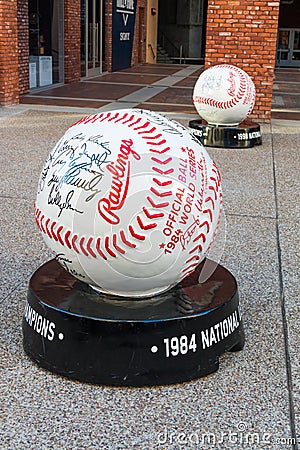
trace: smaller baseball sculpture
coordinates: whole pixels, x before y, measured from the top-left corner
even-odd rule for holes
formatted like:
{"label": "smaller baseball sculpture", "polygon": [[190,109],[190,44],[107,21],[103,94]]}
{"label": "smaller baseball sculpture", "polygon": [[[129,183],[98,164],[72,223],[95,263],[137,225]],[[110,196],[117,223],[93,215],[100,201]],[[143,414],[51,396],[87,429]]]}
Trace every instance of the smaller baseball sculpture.
{"label": "smaller baseball sculpture", "polygon": [[256,145],[261,143],[261,135],[259,126],[250,122],[248,118],[252,111],[255,103],[255,87],[253,82],[249,75],[243,70],[235,66],[226,64],[219,64],[211,67],[205,70],[199,77],[194,87],[193,98],[193,102],[196,109],[202,120],[190,121],[190,127],[193,133],[206,145],[212,146],[245,147]]}
{"label": "smaller baseball sculpture", "polygon": [[56,257],[39,268],[31,278],[23,322],[24,350],[41,366],[70,377],[99,384],[120,385],[166,384],[195,378],[218,370],[218,356],[228,350],[240,350],[244,343],[236,283],[232,275],[217,263],[205,283],[199,282],[203,268],[211,263],[205,259],[214,242],[221,219],[222,197],[220,174],[202,144],[182,125],[154,112],[134,109],[122,109],[84,117],[69,128],[48,156],[39,179],[35,210],[36,223],[46,243]]}

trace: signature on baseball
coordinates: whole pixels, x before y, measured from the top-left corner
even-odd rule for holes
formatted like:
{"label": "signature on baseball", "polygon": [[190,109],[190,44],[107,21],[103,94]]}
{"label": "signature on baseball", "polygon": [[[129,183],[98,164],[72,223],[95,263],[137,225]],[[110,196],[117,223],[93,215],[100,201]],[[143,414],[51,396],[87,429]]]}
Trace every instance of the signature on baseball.
{"label": "signature on baseball", "polygon": [[119,152],[116,161],[106,165],[106,169],[112,174],[112,180],[110,190],[107,196],[100,199],[98,203],[98,211],[101,217],[109,223],[115,225],[119,223],[120,219],[116,211],[119,211],[122,207],[126,199],[128,192],[130,177],[130,162],[129,158],[130,154],[135,160],[140,160],[140,156],[133,148],[133,142],[131,138],[127,140],[122,140]]}

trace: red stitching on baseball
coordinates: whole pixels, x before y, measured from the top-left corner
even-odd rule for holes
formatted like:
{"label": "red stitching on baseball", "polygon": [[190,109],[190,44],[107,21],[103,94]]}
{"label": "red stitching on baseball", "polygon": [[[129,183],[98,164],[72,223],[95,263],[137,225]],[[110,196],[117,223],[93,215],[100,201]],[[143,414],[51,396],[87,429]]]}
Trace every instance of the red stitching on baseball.
{"label": "red stitching on baseball", "polygon": [[101,239],[102,238],[98,237],[96,243],[96,249],[99,254],[103,259],[107,260],[107,257],[106,256],[102,251],[100,247],[101,243]]}
{"label": "red stitching on baseball", "polygon": [[131,115],[129,118],[122,122],[123,125],[124,123],[124,125],[129,123],[130,122],[134,119],[134,115]]}
{"label": "red stitching on baseball", "polygon": [[126,238],[125,234],[123,230],[120,231],[120,236],[123,243],[124,243],[128,246],[132,248],[136,248],[136,244],[132,243],[126,239]]}
{"label": "red stitching on baseball", "polygon": [[203,250],[203,246],[202,248],[201,244],[199,244],[191,250],[190,249],[189,254],[191,254],[197,250],[199,250],[201,253]]}
{"label": "red stitching on baseball", "polygon": [[[143,139],[157,139],[163,136],[162,135],[160,132],[159,134],[158,134],[155,136],[142,136]],[[147,143],[148,145],[148,142]]]}
{"label": "red stitching on baseball", "polygon": [[46,216],[42,215],[40,221],[41,230],[42,230],[45,235],[46,233],[46,232],[43,226],[42,222],[45,217]]}
{"label": "red stitching on baseball", "polygon": [[183,275],[181,279],[182,280],[186,278],[195,271],[193,270],[191,270],[185,274],[184,273],[184,277]]}
{"label": "red stitching on baseball", "polygon": [[105,115],[107,116],[102,117],[101,120],[98,121],[102,122],[108,119],[111,115],[111,113],[109,112]]}
{"label": "red stitching on baseball", "polygon": [[157,204],[153,201],[151,197],[147,196],[147,199],[153,208],[160,208],[167,207],[169,204],[169,202],[157,203]]}
{"label": "red stitching on baseball", "polygon": [[79,251],[76,245],[76,243],[75,243],[78,237],[78,235],[76,234],[74,234],[71,241],[72,246],[76,253],[79,253]]}
{"label": "red stitching on baseball", "polygon": [[197,237],[193,239],[193,242],[195,242],[199,240],[201,237],[204,244],[206,241],[206,236],[202,233],[200,233]]}
{"label": "red stitching on baseball", "polygon": [[215,206],[214,203],[214,199],[213,201],[212,197],[207,197],[205,200],[206,203],[209,202],[213,203],[212,204],[212,205],[213,210]]}
{"label": "red stitching on baseball", "polygon": [[140,116],[137,120],[129,125],[127,126],[130,127],[131,127],[135,125],[141,121],[142,120]]}
{"label": "red stitching on baseball", "polygon": [[95,259],[97,256],[91,247],[91,245],[93,241],[93,237],[90,237],[88,240],[87,245],[86,243],[86,247],[91,256],[93,256]]}
{"label": "red stitching on baseball", "polygon": [[125,254],[125,250],[124,250],[118,246],[116,241],[117,239],[117,235],[115,234],[113,234],[113,245],[116,250],[123,254]]}
{"label": "red stitching on baseball", "polygon": [[116,114],[108,119],[108,122],[110,122],[116,119],[119,115],[119,113],[116,113]]}
{"label": "red stitching on baseball", "polygon": [[168,191],[164,192],[161,193],[156,190],[155,188],[151,186],[150,189],[153,193],[159,197],[164,197],[172,195],[172,191]]}
{"label": "red stitching on baseball", "polygon": [[199,210],[197,211],[202,212],[202,205],[200,201],[198,200],[200,199],[198,199],[195,204],[195,207]]}
{"label": "red stitching on baseball", "polygon": [[55,220],[51,225],[51,229],[50,227],[52,235],[55,241],[58,241],[58,237],[56,235],[54,231],[54,228],[57,223]]}
{"label": "red stitching on baseball", "polygon": [[38,219],[41,213],[41,210],[40,210],[34,205],[36,219]]}
{"label": "red stitching on baseball", "polygon": [[173,168],[167,169],[169,170],[164,171],[158,168],[154,167],[152,167],[152,171],[153,170],[160,174],[161,175],[166,175],[174,172],[174,169]]}
{"label": "red stitching on baseball", "polygon": [[162,154],[170,150],[170,147],[166,147],[166,148],[162,150],[150,149],[150,152],[159,153],[157,154]]}
{"label": "red stitching on baseball", "polygon": [[215,189],[218,193],[218,189],[220,185],[220,184],[219,180],[213,177],[209,177],[211,178],[209,179],[215,183]]}
{"label": "red stitching on baseball", "polygon": [[166,143],[166,140],[164,139],[158,142],[154,142],[148,141],[146,143],[149,145],[158,145],[156,146],[162,145]]}
{"label": "red stitching on baseball", "polygon": [[155,157],[151,157],[151,160],[158,163],[163,165],[168,164],[171,160],[172,162],[172,157],[170,157],[163,161]]}
{"label": "red stitching on baseball", "polygon": [[111,249],[109,246],[109,236],[106,236],[105,239],[105,245],[104,243],[106,251],[113,257],[116,257],[116,255]]}
{"label": "red stitching on baseball", "polygon": [[[156,127],[152,127],[151,129],[147,130],[139,131],[138,134],[151,133],[153,133],[156,129]],[[145,139],[146,139],[150,137],[143,136],[141,137]]]}
{"label": "red stitching on baseball", "polygon": [[56,233],[57,235],[57,237],[62,246],[64,246],[64,243],[60,234],[63,229],[63,228],[62,224],[61,226],[59,226]]}
{"label": "red stitching on baseball", "polygon": [[195,259],[197,260],[195,261],[199,261],[200,260],[200,256],[198,255],[194,255],[191,257],[185,262],[186,264],[190,262]]}
{"label": "red stitching on baseball", "polygon": [[150,219],[159,218],[164,216],[164,213],[163,212],[159,213],[155,213],[153,214],[148,211],[147,208],[143,207],[143,211],[148,218]]}
{"label": "red stitching on baseball", "polygon": [[52,236],[48,229],[48,225],[50,221],[50,218],[48,218],[45,223],[46,230],[47,234],[48,235],[51,240],[52,238]]}
{"label": "red stitching on baseball", "polygon": [[128,113],[125,113],[122,117],[116,120],[115,119],[115,123],[117,123],[125,119],[128,115]]}
{"label": "red stitching on baseball", "polygon": [[160,186],[160,187],[165,186],[172,184],[172,180],[164,181],[162,182],[155,178],[153,178],[153,180],[156,184]]}
{"label": "red stitching on baseball", "polygon": [[135,232],[132,226],[133,225],[129,225],[129,231],[131,235],[135,238],[139,240],[145,240],[145,236],[142,236],[136,233]]}
{"label": "red stitching on baseball", "polygon": [[83,246],[85,238],[84,236],[82,237],[81,238],[79,242],[79,246],[82,252],[85,256],[88,256],[88,253]]}
{"label": "red stitching on baseball", "polygon": [[217,200],[217,194],[216,190],[213,186],[209,186],[209,188],[208,189],[213,191],[214,193],[215,200]]}
{"label": "red stitching on baseball", "polygon": [[69,241],[69,236],[71,235],[71,231],[69,230],[65,233],[64,238],[68,248],[71,249],[72,247]]}
{"label": "red stitching on baseball", "polygon": [[[147,121],[142,125],[134,128],[135,131],[146,128],[150,123],[151,122]],[[142,133],[137,133],[140,134]]]}
{"label": "red stitching on baseball", "polygon": [[141,216],[137,216],[137,221],[141,229],[146,230],[154,228],[157,226],[157,223],[154,223],[146,225],[143,223],[141,218],[139,217]]}

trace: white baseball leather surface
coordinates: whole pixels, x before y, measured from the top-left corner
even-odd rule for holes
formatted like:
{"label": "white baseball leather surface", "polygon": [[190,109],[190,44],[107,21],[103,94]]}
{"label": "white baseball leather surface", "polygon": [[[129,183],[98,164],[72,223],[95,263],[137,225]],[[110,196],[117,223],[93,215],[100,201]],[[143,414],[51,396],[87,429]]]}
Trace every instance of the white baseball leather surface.
{"label": "white baseball leather surface", "polygon": [[161,292],[169,288],[191,273],[204,258],[213,241],[220,219],[222,200],[220,177],[217,167],[199,141],[191,135],[185,127],[155,112],[135,109],[123,109],[87,116],[69,128],[54,148],[47,159],[40,176],[35,211],[37,224],[48,246],[55,252],[57,260],[73,275],[96,289],[116,295],[142,297]]}
{"label": "white baseball leather surface", "polygon": [[252,111],[255,103],[255,87],[253,82],[246,72],[235,66],[225,64],[221,64],[206,69],[199,77],[195,85],[193,95],[193,102],[199,115],[210,124],[214,125],[235,126],[242,122]]}

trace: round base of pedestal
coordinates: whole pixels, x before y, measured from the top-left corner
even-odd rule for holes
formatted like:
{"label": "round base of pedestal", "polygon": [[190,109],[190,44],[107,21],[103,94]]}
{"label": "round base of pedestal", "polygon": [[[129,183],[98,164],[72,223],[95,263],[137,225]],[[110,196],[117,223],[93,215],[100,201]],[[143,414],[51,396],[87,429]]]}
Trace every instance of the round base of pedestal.
{"label": "round base of pedestal", "polygon": [[243,122],[237,126],[224,126],[210,125],[201,119],[196,120],[191,120],[189,123],[189,129],[194,136],[205,146],[212,147],[235,148],[247,148],[262,144],[261,130],[259,124],[252,122]]}
{"label": "round base of pedestal", "polygon": [[96,292],[86,284],[81,282],[68,273],[56,260],[51,260],[39,268],[33,275],[30,280],[23,321],[23,344],[25,352],[40,366],[58,374],[84,382],[113,386],[132,386],[163,385],[189,381],[209,374],[217,370],[219,365],[219,356],[228,351],[242,350],[244,344],[244,334],[239,308],[237,284],[231,273],[219,264],[212,276],[200,285],[198,280],[203,263],[184,281],[165,293],[144,299],[120,298]]}

